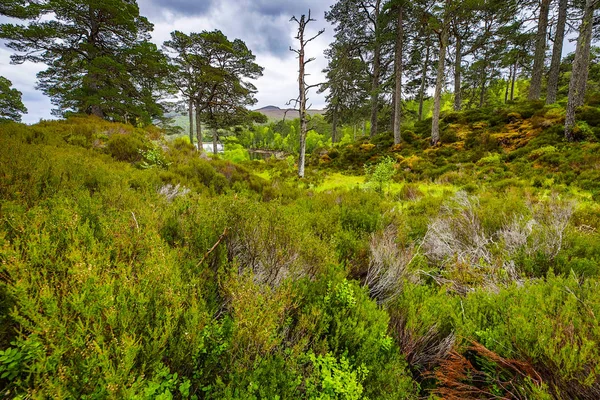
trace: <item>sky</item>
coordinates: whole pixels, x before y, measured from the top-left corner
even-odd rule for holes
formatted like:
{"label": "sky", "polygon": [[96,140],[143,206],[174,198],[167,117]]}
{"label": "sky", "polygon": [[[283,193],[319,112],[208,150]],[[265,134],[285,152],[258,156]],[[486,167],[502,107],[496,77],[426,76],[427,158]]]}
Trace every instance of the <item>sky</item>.
{"label": "sky", "polygon": [[[315,61],[309,64],[307,82],[311,84],[323,82],[325,78],[321,71],[328,65],[323,52],[333,40],[333,28],[324,18],[324,14],[336,0],[138,0],[141,14],[147,17],[154,25],[152,41],[158,45],[169,39],[170,32],[177,30],[187,33],[219,29],[231,40],[238,38],[244,41],[256,56],[256,62],[264,68],[263,76],[254,82],[258,90],[256,108],[272,105],[285,108],[288,101],[298,95],[297,77],[298,61],[295,54],[289,50],[290,46],[297,47],[297,42],[294,38],[297,32],[297,24],[290,22],[290,17],[305,14],[311,9],[311,17],[317,20],[307,26],[308,34],[314,34],[324,27],[325,33],[309,44],[306,49],[307,57],[315,57]],[[28,114],[23,116],[23,122],[34,123],[42,119],[52,118],[50,99],[36,89],[36,73],[44,69],[45,65],[29,63],[18,65],[10,64],[11,51],[2,44],[0,46],[0,75],[12,81],[14,87],[23,93],[23,101],[28,110]],[[315,89],[309,94],[309,104],[318,109],[325,107],[324,94],[317,94]],[[0,18],[0,22],[7,22],[6,18]]]}

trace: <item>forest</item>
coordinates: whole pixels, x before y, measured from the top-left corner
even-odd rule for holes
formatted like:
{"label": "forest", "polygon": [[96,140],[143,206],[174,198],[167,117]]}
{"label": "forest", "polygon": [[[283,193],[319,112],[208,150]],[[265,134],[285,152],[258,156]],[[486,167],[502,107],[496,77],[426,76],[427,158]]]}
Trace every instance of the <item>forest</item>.
{"label": "forest", "polygon": [[[228,38],[221,30],[193,32],[173,31],[161,46],[151,41],[154,27],[135,0],[11,0],[0,3],[0,35],[15,67],[32,62],[44,68],[37,75],[37,88],[52,100],[54,119],[25,125],[26,97],[9,79],[0,76],[0,399],[467,399],[600,399],[600,64],[598,0],[337,0],[322,14],[289,15],[289,46],[298,70],[288,78],[297,86],[284,119],[270,119],[256,110],[257,82],[265,70],[244,40]],[[326,29],[333,29],[333,41],[324,52],[326,81],[319,83],[310,74],[314,60],[309,51]],[[310,95],[323,94],[328,104],[322,114],[310,112]],[[214,151],[202,150],[209,138]]]}

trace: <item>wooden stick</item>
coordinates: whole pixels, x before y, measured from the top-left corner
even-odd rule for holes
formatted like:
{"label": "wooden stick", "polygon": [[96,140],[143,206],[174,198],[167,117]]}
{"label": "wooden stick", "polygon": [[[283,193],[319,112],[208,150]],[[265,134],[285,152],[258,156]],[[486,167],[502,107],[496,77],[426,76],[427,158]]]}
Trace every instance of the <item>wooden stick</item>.
{"label": "wooden stick", "polygon": [[216,248],[226,236],[228,232],[228,228],[226,227],[223,232],[219,237],[219,238],[215,244],[205,253],[203,257],[197,265],[196,267],[199,267],[207,258]]}

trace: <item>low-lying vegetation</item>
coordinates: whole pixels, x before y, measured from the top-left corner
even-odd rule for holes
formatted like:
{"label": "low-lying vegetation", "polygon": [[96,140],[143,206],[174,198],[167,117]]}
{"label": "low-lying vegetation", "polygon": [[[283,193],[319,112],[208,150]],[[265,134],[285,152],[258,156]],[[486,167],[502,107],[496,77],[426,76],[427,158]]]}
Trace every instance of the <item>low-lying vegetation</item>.
{"label": "low-lying vegetation", "polygon": [[[504,127],[475,127],[480,118],[470,112],[447,116],[446,132],[455,128],[457,141],[429,150],[420,150],[420,138],[395,148],[383,137],[371,147],[358,143],[329,150],[330,162],[315,161],[303,181],[292,180],[294,165],[287,160],[236,163],[199,155],[187,141],[162,142],[160,132],[81,117],[29,126],[11,123],[0,126],[0,340],[0,384],[3,398],[197,398],[230,399],[275,398],[384,399],[451,398],[568,398],[595,399],[600,396],[599,361],[600,207],[597,202],[597,144],[592,140],[574,144],[564,144],[544,121],[553,110],[539,107],[528,117],[498,113]],[[362,174],[365,163],[371,163],[371,184],[359,184],[351,178],[347,188],[327,186],[326,175],[350,169]],[[502,139],[517,120],[522,124],[540,124],[539,130],[522,141]],[[385,153],[394,161],[379,163]]]}

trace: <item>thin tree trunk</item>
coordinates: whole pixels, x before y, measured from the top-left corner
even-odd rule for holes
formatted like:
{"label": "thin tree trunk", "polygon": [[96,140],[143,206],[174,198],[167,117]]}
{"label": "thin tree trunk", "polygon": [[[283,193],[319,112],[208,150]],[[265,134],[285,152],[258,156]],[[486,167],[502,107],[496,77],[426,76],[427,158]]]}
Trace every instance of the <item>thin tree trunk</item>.
{"label": "thin tree trunk", "polygon": [[422,72],[421,83],[419,95],[419,102],[418,121],[421,121],[423,116],[423,108],[425,91],[425,87],[427,75],[427,71],[429,63],[430,52],[430,48],[429,44],[427,44],[425,60],[423,65]]}
{"label": "thin tree trunk", "polygon": [[395,72],[394,113],[393,134],[394,132],[394,144],[401,144],[401,106],[402,84],[402,76],[403,68],[402,64],[403,42],[403,38],[404,34],[403,29],[403,10],[401,6],[398,7],[397,26],[397,31],[395,55]]}
{"label": "thin tree trunk", "polygon": [[[213,154],[216,155],[218,154],[218,135],[217,130],[215,127],[213,130]],[[200,145],[201,146],[202,146],[201,142]]]}
{"label": "thin tree trunk", "polygon": [[456,36],[456,50],[454,70],[454,111],[460,111],[462,107],[461,79],[462,63],[462,43],[460,37]]}
{"label": "thin tree trunk", "polygon": [[306,141],[307,130],[306,109],[306,99],[305,76],[305,61],[304,38],[304,24],[303,26],[304,16],[302,16],[298,37],[300,44],[300,48],[298,53],[299,63],[299,76],[298,80],[299,84],[299,100],[300,136],[299,142],[300,146],[300,151],[298,165],[298,174],[299,178],[303,178],[305,174],[305,163]]}
{"label": "thin tree trunk", "polygon": [[486,92],[487,76],[486,72],[487,66],[487,51],[485,52],[484,61],[481,71],[481,82],[480,91],[479,108],[483,108],[485,104],[485,96]]}
{"label": "thin tree trunk", "polygon": [[508,98],[510,89],[510,85],[512,78],[512,64],[509,69],[509,75],[507,79],[505,91],[504,101],[505,105],[508,101]]}
{"label": "thin tree trunk", "polygon": [[203,150],[203,139],[201,123],[201,115],[200,106],[199,108],[197,104],[196,106],[196,135],[198,146],[198,150],[202,152]]}
{"label": "thin tree trunk", "polygon": [[371,93],[371,118],[370,137],[373,138],[377,133],[379,101],[379,91],[381,68],[381,46],[378,35],[379,35],[378,23],[379,19],[380,5],[381,1],[377,0],[374,9],[374,17],[375,25],[373,29],[375,33],[375,39],[373,61],[373,71]]}
{"label": "thin tree trunk", "polygon": [[188,103],[188,107],[189,127],[189,134],[190,142],[193,146],[194,140],[193,142],[194,128],[194,114],[193,110],[194,106],[193,105],[193,101],[190,99]]}
{"label": "thin tree trunk", "polygon": [[540,12],[538,22],[538,28],[536,38],[536,44],[533,68],[528,98],[530,100],[539,100],[541,94],[541,90],[546,48],[546,40],[548,24],[548,19],[550,0],[542,0],[541,3]]}
{"label": "thin tree trunk", "polygon": [[337,139],[337,125],[338,121],[337,110],[337,106],[333,108],[332,123],[332,145],[336,143]]}
{"label": "thin tree trunk", "polygon": [[436,85],[434,97],[434,106],[432,120],[432,127],[431,144],[435,145],[440,141],[439,123],[441,104],[441,98],[445,77],[445,59],[449,33],[447,21],[444,21],[440,41],[439,59],[438,63]]}
{"label": "thin tree trunk", "polygon": [[586,0],[582,22],[579,31],[579,33],[569,86],[568,100],[567,104],[565,122],[565,138],[570,141],[574,141],[573,130],[575,123],[575,113],[578,103],[584,95],[580,93],[583,85],[580,82],[583,78],[588,67],[589,61],[589,55],[586,56],[585,51],[588,42],[591,38],[595,0]]}
{"label": "thin tree trunk", "polygon": [[365,120],[363,120],[362,137],[366,136],[367,125],[367,121]]}
{"label": "thin tree trunk", "polygon": [[560,71],[560,65],[562,57],[562,52],[565,34],[565,30],[568,7],[568,0],[559,0],[559,10],[555,35],[554,40],[552,57],[548,80],[548,84],[546,100],[546,104],[550,105],[556,102],[558,90],[558,82]]}
{"label": "thin tree trunk", "polygon": [[381,62],[381,50],[379,45],[376,45],[374,53],[373,66],[373,73],[371,93],[371,118],[370,137],[372,138],[376,135],[377,131],[377,125],[379,102],[379,85]]}
{"label": "thin tree trunk", "polygon": [[517,73],[518,60],[516,60],[513,66],[513,72],[511,85],[511,89],[510,100],[513,101],[514,101],[514,91]]}

